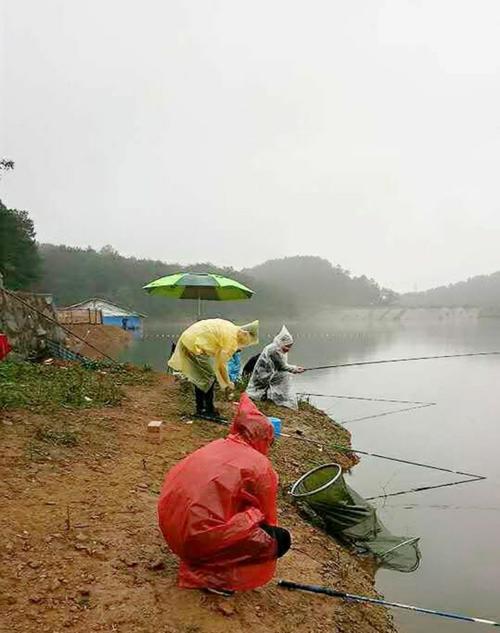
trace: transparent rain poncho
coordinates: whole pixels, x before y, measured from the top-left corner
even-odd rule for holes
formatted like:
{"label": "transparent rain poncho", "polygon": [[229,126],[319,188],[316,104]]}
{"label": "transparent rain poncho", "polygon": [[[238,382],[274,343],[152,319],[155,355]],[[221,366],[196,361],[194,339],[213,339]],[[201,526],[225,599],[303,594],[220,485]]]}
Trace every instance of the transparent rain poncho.
{"label": "transparent rain poncho", "polygon": [[273,342],[265,347],[257,360],[246,391],[253,400],[270,400],[279,405],[294,409],[298,409],[297,397],[292,385],[291,374],[296,373],[298,369],[297,366],[288,364],[287,354],[283,349],[293,344],[293,337],[284,325],[278,335],[274,338]]}

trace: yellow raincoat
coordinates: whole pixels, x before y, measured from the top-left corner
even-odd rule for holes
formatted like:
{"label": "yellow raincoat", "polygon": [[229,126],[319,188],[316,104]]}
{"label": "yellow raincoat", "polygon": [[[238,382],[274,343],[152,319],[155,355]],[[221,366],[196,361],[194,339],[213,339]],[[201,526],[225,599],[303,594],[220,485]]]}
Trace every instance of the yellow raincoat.
{"label": "yellow raincoat", "polygon": [[190,326],[181,334],[174,353],[167,363],[171,368],[182,373],[202,391],[207,392],[216,378],[221,388],[226,389],[232,385],[227,372],[227,362],[238,349],[258,343],[258,321],[242,326],[238,326],[224,319],[206,319],[198,322]]}

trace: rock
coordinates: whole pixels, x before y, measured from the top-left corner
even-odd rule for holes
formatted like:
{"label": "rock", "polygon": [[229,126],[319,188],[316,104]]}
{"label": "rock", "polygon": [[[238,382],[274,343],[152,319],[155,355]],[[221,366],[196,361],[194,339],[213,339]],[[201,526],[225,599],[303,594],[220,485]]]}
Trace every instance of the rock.
{"label": "rock", "polygon": [[50,586],[50,590],[53,591],[57,590],[61,585],[61,582],[57,578],[53,580]]}
{"label": "rock", "polygon": [[11,605],[16,604],[17,600],[17,599],[15,596],[10,594],[6,594],[5,597],[7,604]]}
{"label": "rock", "polygon": [[12,553],[14,549],[14,545],[12,542],[8,542],[5,546],[5,551],[6,549],[7,553]]}
{"label": "rock", "polygon": [[132,567],[137,566],[138,562],[137,560],[133,559],[123,559],[123,561],[128,567]]}
{"label": "rock", "polygon": [[80,587],[78,590],[81,596],[87,597],[90,596],[90,588],[86,587]]}
{"label": "rock", "polygon": [[148,568],[151,570],[155,570],[155,571],[164,569],[165,565],[164,561],[160,558],[156,558],[158,559],[151,560],[148,564]]}
{"label": "rock", "polygon": [[82,533],[78,533],[75,538],[76,540],[80,542],[84,542],[88,541],[88,537],[87,535]]}
{"label": "rock", "polygon": [[220,602],[217,607],[218,609],[224,616],[229,617],[233,616],[235,613],[235,609],[233,605],[227,602]]}
{"label": "rock", "polygon": [[86,550],[88,549],[86,545],[80,543],[76,543],[74,546],[75,549],[79,551]]}
{"label": "rock", "polygon": [[28,562],[29,567],[30,567],[33,569],[38,569],[41,565],[42,564],[38,561],[33,561],[33,560]]}
{"label": "rock", "polygon": [[34,603],[38,603],[41,601],[41,597],[37,595],[32,595],[28,598],[30,602]]}
{"label": "rock", "polygon": [[107,560],[107,556],[105,550],[102,548],[97,548],[92,551],[92,556],[97,559],[102,561]]}

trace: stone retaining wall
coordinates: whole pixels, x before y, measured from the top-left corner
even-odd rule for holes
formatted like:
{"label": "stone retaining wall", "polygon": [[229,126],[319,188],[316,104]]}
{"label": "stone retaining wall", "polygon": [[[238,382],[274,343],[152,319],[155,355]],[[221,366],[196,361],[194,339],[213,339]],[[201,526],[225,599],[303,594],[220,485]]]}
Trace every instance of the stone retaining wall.
{"label": "stone retaining wall", "polygon": [[[47,338],[62,343],[66,337],[63,330],[59,326],[45,318],[42,315],[57,319],[52,296],[20,292],[6,292],[0,287],[0,331],[6,334],[13,349],[13,352],[24,358],[31,356],[35,356],[44,350]],[[21,303],[16,297],[34,307],[38,312]]]}

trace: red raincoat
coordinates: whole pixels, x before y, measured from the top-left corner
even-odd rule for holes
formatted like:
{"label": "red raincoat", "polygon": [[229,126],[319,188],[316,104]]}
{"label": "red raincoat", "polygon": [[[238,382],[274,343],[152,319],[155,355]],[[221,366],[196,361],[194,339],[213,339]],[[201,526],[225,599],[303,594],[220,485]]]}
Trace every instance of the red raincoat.
{"label": "red raincoat", "polygon": [[249,590],[267,583],[274,576],[277,556],[276,541],[259,527],[263,523],[277,525],[276,501],[278,478],[266,456],[273,439],[273,427],[247,396],[243,394],[228,437],[212,442],[188,456],[170,470],[166,475],[158,505],[159,524],[166,541],[174,553],[180,557],[179,586],[189,588],[215,588],[233,590]]}
{"label": "red raincoat", "polygon": [[3,360],[12,349],[10,345],[6,335],[0,333],[0,360]]}

